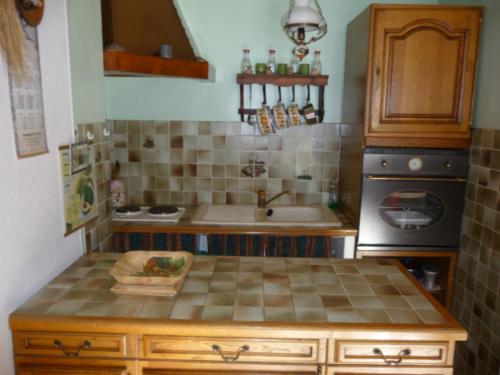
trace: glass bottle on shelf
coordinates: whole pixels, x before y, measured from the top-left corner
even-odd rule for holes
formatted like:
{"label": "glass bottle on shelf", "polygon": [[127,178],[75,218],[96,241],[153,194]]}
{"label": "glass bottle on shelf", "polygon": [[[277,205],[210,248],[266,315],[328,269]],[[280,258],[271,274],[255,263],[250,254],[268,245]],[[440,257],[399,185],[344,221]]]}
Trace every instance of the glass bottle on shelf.
{"label": "glass bottle on shelf", "polygon": [[275,51],[274,49],[270,49],[269,52],[269,57],[267,62],[266,73],[269,74],[274,74],[276,71],[276,64]]}
{"label": "glass bottle on shelf", "polygon": [[331,209],[335,209],[339,207],[338,202],[338,194],[337,179],[336,177],[332,177],[329,182],[329,190],[328,207]]}
{"label": "glass bottle on shelf", "polygon": [[251,61],[249,56],[250,52],[250,50],[248,49],[244,49],[243,52],[243,57],[241,63],[241,73],[248,74],[252,74],[252,66]]}
{"label": "glass bottle on shelf", "polygon": [[300,61],[298,57],[294,54],[292,54],[292,58],[290,62],[288,74],[297,74],[300,63]]}
{"label": "glass bottle on shelf", "polygon": [[320,75],[322,71],[322,64],[320,60],[320,51],[315,51],[314,54],[314,58],[311,69],[311,75]]}

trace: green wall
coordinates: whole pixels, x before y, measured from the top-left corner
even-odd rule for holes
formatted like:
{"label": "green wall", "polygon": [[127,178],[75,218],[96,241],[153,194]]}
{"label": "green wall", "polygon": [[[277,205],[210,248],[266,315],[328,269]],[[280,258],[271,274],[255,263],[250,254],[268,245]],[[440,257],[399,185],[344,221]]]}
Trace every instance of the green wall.
{"label": "green wall", "polygon": [[487,128],[495,128],[500,129],[500,106],[498,103],[500,95],[500,73],[499,69],[500,55],[500,0],[441,0],[438,2],[442,4],[475,5],[480,5],[485,7],[483,18],[481,37],[481,44],[479,56],[478,74],[476,84],[473,124],[474,127]]}
{"label": "green wall", "polygon": [[106,118],[103,71],[102,54],[102,41],[100,0],[67,0],[67,12],[71,78],[73,111],[75,124],[103,122]]}
{"label": "green wall", "polygon": [[[107,115],[109,119],[129,119],[206,121],[238,121],[237,111],[239,100],[239,91],[235,81],[244,47],[250,47],[252,62],[265,62],[267,58],[267,50],[273,46],[277,51],[277,60],[288,63],[290,59],[290,52],[293,46],[281,29],[280,24],[281,17],[287,11],[288,1],[284,0],[178,0],[181,13],[186,22],[201,56],[209,61],[217,71],[215,82],[205,82],[194,80],[174,78],[135,78],[111,77],[105,78]],[[319,0],[329,27],[328,34],[320,41],[312,45],[311,50],[321,49],[324,74],[330,75],[330,81],[325,93],[327,122],[339,122],[341,113],[344,61],[345,36],[346,24],[374,1],[362,0]],[[437,3],[437,0],[385,0],[379,2],[390,3]],[[254,106],[258,105],[259,97],[254,89]]]}

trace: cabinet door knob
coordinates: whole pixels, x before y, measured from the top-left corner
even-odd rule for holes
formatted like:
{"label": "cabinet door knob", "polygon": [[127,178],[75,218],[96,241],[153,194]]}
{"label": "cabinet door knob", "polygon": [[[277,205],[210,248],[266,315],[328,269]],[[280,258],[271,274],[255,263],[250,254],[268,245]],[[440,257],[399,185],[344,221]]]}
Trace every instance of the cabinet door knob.
{"label": "cabinet door knob", "polygon": [[251,349],[248,345],[244,345],[239,348],[236,352],[236,353],[232,355],[225,355],[221,348],[218,344],[213,344],[212,346],[212,350],[220,355],[224,362],[235,362],[239,358],[241,353],[247,352]]}
{"label": "cabinet door knob", "polygon": [[450,161],[446,161],[444,165],[446,169],[450,169],[452,167],[452,163]]}
{"label": "cabinet door knob", "polygon": [[383,168],[386,168],[388,164],[389,163],[385,160],[382,160],[380,164]]}
{"label": "cabinet door knob", "polygon": [[78,357],[82,349],[87,349],[91,347],[91,343],[87,340],[86,340],[78,347],[76,351],[67,351],[61,341],[55,339],[53,343],[54,347],[61,350],[66,357]]}
{"label": "cabinet door knob", "polygon": [[411,350],[408,348],[404,349],[399,352],[396,360],[388,360],[383,353],[381,349],[377,348],[373,348],[373,353],[380,356],[387,365],[393,366],[397,365],[401,363],[404,357],[408,356],[411,354]]}

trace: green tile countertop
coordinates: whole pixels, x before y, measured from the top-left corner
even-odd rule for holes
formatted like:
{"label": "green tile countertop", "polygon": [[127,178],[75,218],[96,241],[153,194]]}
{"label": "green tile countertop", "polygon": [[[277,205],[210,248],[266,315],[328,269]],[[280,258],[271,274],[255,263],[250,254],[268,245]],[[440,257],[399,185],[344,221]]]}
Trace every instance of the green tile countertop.
{"label": "green tile countertop", "polygon": [[423,292],[395,264],[385,260],[352,260],[309,258],[274,258],[195,256],[191,269],[179,293],[174,297],[153,297],[138,295],[117,295],[109,290],[115,282],[107,273],[121,254],[104,253],[82,257],[37,293],[16,311],[14,315],[110,317],[121,317],[141,319],[202,320],[264,322],[381,323],[445,325],[447,320]]}

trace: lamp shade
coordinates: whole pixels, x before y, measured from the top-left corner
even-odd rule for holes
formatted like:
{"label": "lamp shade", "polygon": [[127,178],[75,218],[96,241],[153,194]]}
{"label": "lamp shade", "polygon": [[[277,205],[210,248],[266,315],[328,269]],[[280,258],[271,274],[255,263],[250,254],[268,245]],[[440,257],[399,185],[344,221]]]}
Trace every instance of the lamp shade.
{"label": "lamp shade", "polygon": [[311,7],[311,0],[291,0],[290,9],[283,15],[281,22],[283,28],[289,31],[294,32],[301,28],[305,31],[314,31],[319,29],[323,25],[325,25],[325,21],[321,14],[318,11]]}

